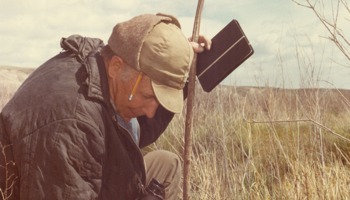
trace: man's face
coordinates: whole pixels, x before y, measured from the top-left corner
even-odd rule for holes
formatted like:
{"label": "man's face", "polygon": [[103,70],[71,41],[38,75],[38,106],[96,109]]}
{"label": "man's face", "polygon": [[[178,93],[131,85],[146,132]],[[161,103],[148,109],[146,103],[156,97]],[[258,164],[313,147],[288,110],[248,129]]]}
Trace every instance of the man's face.
{"label": "man's face", "polygon": [[123,93],[121,98],[118,103],[118,107],[117,111],[122,117],[125,121],[129,121],[132,118],[140,116],[145,115],[149,118],[153,117],[159,105],[159,103],[156,98],[152,87],[150,78],[145,75],[143,75],[140,83],[137,87],[136,91],[133,96],[133,98],[129,101],[129,97],[132,91],[133,87],[136,82],[135,77],[132,82],[127,83],[125,93]]}
{"label": "man's face", "polygon": [[109,66],[112,67],[118,67],[111,71],[108,71],[108,75],[110,90],[111,97],[116,107],[118,113],[127,123],[132,118],[145,115],[149,118],[153,117],[159,105],[159,103],[155,96],[151,83],[150,77],[143,75],[141,80],[138,85],[132,99],[130,101],[129,98],[136,83],[139,72],[131,68],[124,63],[122,65],[118,66]]}

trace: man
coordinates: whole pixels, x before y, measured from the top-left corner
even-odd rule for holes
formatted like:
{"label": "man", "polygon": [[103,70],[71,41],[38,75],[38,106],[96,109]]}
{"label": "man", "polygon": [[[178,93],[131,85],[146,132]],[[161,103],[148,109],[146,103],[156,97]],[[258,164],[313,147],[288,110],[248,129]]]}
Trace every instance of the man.
{"label": "man", "polygon": [[[194,51],[199,53],[204,47],[189,43],[181,31],[179,22],[174,17],[161,14],[156,15],[144,14],[115,26],[105,47],[100,39],[86,38],[76,35],[61,39],[61,45],[64,51],[46,62],[32,73],[18,90],[2,111],[0,121],[0,141],[6,151],[0,163],[6,170],[1,169],[0,180],[2,193],[14,199],[121,199],[174,199],[177,195],[181,166],[176,155],[166,151],[157,151],[148,154],[143,158],[139,149],[154,142],[165,129],[175,113],[180,113],[183,105],[183,88],[186,82]],[[201,40],[209,50],[210,41],[201,36]]]}

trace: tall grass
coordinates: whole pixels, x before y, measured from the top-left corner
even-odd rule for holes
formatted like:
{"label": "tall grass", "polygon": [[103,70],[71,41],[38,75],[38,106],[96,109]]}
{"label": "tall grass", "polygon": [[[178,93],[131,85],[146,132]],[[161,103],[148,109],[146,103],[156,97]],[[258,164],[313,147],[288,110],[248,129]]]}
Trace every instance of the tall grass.
{"label": "tall grass", "polygon": [[[350,126],[348,122],[350,118],[349,105],[350,92],[345,90],[309,89],[290,90],[286,89],[243,87],[229,87],[221,86],[208,94],[204,94],[198,89],[193,132],[193,150],[191,176],[192,185],[191,192],[193,199],[345,199],[350,197],[350,173],[349,169],[350,153],[350,142],[341,137],[350,138]],[[175,118],[161,138],[150,149],[166,149],[177,152],[181,157],[183,151],[184,113]]]}
{"label": "tall grass", "polygon": [[[346,139],[350,137],[350,91],[314,88],[308,89],[282,89],[266,87],[247,87],[219,86],[210,93],[205,93],[198,89],[194,111],[193,146],[191,177],[191,199],[336,199],[346,199],[350,197],[350,142]],[[160,139],[145,150],[166,149],[174,152],[182,157],[184,144],[183,140],[185,113],[176,116]],[[9,89],[1,91],[1,99],[4,103],[10,98],[14,91]]]}

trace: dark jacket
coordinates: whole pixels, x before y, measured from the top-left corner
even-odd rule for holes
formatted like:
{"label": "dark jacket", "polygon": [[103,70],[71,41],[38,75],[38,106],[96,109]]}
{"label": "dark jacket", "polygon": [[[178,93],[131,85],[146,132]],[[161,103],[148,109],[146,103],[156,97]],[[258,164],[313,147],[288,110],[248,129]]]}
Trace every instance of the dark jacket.
{"label": "dark jacket", "polygon": [[[8,172],[14,173],[17,177],[13,195],[14,199],[74,199],[136,199],[143,193],[145,181],[145,171],[143,158],[138,147],[133,141],[129,133],[118,125],[115,119],[115,113],[110,102],[109,91],[104,63],[98,51],[104,45],[100,39],[85,38],[76,35],[68,38],[63,38],[61,42],[64,51],[51,59],[38,68],[28,77],[2,111],[0,121],[0,142],[4,145],[11,145],[6,150],[6,162],[9,163],[13,157],[15,165],[8,165]],[[164,130],[174,115],[160,106],[154,118],[139,117],[141,132],[140,147],[143,147],[155,141]],[[5,177],[4,170],[0,170],[0,186],[4,188]],[[0,157],[0,165],[4,166],[5,160]]]}

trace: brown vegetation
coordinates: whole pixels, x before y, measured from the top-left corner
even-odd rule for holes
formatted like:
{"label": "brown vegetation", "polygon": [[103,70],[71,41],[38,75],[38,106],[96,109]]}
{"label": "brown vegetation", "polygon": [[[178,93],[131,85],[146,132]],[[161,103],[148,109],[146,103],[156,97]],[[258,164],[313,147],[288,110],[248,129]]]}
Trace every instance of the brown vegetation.
{"label": "brown vegetation", "polygon": [[[191,176],[191,199],[344,199],[350,195],[350,173],[349,169],[350,159],[350,126],[348,122],[350,118],[350,90],[322,89],[284,89],[264,87],[247,87],[219,86],[210,93],[205,93],[199,88],[196,93],[196,99],[194,111],[193,148]],[[161,138],[143,151],[149,151],[153,149],[166,149],[183,155],[184,113],[177,115]],[[5,79],[1,79],[0,85],[1,89],[0,98],[2,105],[10,98],[23,79],[8,79],[13,76],[7,75]],[[13,69],[20,73],[26,73],[19,69]]]}
{"label": "brown vegetation", "polygon": [[[314,89],[288,89],[245,87],[229,87],[221,86],[208,94],[198,91],[195,113],[193,137],[192,176],[192,199],[343,199],[350,196],[350,173],[349,169],[350,151],[349,114],[350,104],[348,100],[350,96],[350,91],[346,90]],[[183,134],[184,114],[176,117],[166,132],[151,148],[156,149],[168,149],[182,155],[183,147]]]}

